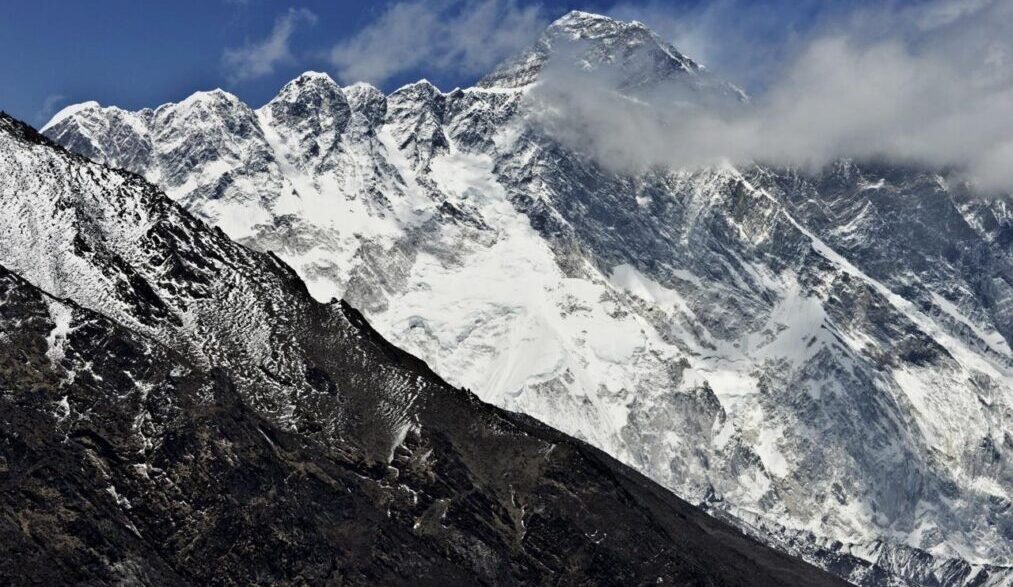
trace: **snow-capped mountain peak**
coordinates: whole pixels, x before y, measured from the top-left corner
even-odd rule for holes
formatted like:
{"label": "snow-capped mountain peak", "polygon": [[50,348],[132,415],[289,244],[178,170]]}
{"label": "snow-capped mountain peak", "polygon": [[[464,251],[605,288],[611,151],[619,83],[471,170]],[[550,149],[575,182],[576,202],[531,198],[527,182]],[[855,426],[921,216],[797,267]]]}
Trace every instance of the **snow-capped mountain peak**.
{"label": "snow-capped mountain peak", "polygon": [[505,62],[477,83],[480,88],[523,88],[544,79],[545,75],[564,77],[559,83],[567,85],[572,82],[565,77],[577,71],[602,76],[604,85],[611,91],[618,90],[631,96],[656,91],[661,87],[673,88],[680,87],[703,93],[710,100],[740,102],[747,99],[745,94],[735,86],[715,77],[639,21],[626,22],[587,12],[572,11],[550,24],[533,46]]}
{"label": "snow-capped mountain peak", "polygon": [[[736,93],[642,26],[577,11],[552,24],[532,48],[498,68],[475,89],[445,93],[423,80],[385,95],[367,84],[335,89],[317,74],[297,78],[257,112],[236,105],[209,138],[195,118],[187,126],[159,127],[159,116],[122,117],[105,109],[81,109],[48,126],[46,134],[73,150],[145,174],[192,210],[254,248],[273,251],[297,269],[316,298],[344,297],[363,310],[384,335],[425,358],[437,371],[494,403],[536,416],[619,457],[686,497],[748,521],[763,537],[837,568],[855,581],[879,572],[921,584],[957,585],[1011,573],[980,565],[1013,563],[1013,530],[1005,516],[1013,502],[1010,426],[1013,382],[1013,260],[999,235],[1009,234],[1009,218],[995,206],[986,226],[961,190],[939,181],[938,171],[855,163],[814,173],[768,168],[667,169],[639,175],[615,174],[526,120],[527,89],[551,64],[581,73],[615,66],[628,93],[673,80],[732,96]],[[180,145],[191,146],[189,157],[171,158]],[[306,100],[305,114],[287,109]]]}
{"label": "snow-capped mountain peak", "polygon": [[386,95],[373,85],[363,82],[360,82],[344,87],[343,91],[353,113],[359,113],[363,118],[369,128],[381,125],[386,115]]}
{"label": "snow-capped mountain peak", "polygon": [[699,67],[696,63],[682,55],[639,21],[620,21],[603,15],[574,10],[549,25],[543,37],[549,42],[565,39],[589,41],[593,43],[603,61],[609,61],[621,58],[624,52],[635,51],[647,45],[660,48],[685,70],[694,70]]}
{"label": "snow-capped mountain peak", "polygon": [[329,152],[335,148],[351,117],[351,109],[343,91],[326,73],[307,72],[285,85],[276,97],[258,111],[263,121],[274,129],[292,152],[303,159],[327,157]]}
{"label": "snow-capped mountain peak", "polygon": [[40,132],[44,132],[49,128],[57,124],[61,121],[83,111],[91,109],[97,109],[101,108],[100,104],[96,101],[87,101],[82,103],[74,104],[67,106],[56,113],[52,117],[41,129]]}
{"label": "snow-capped mountain peak", "polygon": [[264,108],[270,108],[274,105],[291,104],[300,106],[305,111],[297,113],[306,116],[313,114],[312,110],[316,109],[325,114],[334,107],[336,103],[346,102],[342,90],[327,73],[305,72],[285,85],[279,92]]}
{"label": "snow-capped mountain peak", "polygon": [[164,109],[173,109],[199,107],[212,107],[223,104],[234,105],[242,103],[235,95],[220,88],[204,91],[196,91],[178,103],[170,103],[164,104],[155,110],[157,111]]}

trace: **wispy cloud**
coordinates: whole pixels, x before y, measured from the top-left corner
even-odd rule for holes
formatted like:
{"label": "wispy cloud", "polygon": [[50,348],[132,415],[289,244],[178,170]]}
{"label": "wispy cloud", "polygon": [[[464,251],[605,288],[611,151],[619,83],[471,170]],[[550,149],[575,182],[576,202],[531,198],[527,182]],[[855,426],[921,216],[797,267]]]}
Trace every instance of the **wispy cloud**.
{"label": "wispy cloud", "polygon": [[35,114],[35,121],[38,123],[44,123],[50,119],[54,113],[57,106],[66,101],[67,97],[62,94],[49,94],[44,100],[42,104]]}
{"label": "wispy cloud", "polygon": [[293,60],[290,45],[291,38],[298,26],[305,24],[312,25],[318,21],[316,15],[305,8],[291,8],[286,12],[277,18],[270,34],[262,40],[250,43],[240,48],[226,49],[223,55],[223,64],[227,70],[230,81],[235,82],[271,74],[277,66]]}
{"label": "wispy cloud", "polygon": [[[820,166],[841,157],[883,159],[962,169],[984,189],[1013,190],[1013,0],[932,0],[918,4],[860,8],[828,18],[818,27],[799,32],[796,39],[756,53],[758,61],[779,53],[778,66],[764,69],[765,77],[750,104],[730,109],[700,101],[690,104],[662,92],[640,96],[637,104],[617,94],[608,69],[589,72],[550,66],[535,98],[542,102],[533,120],[607,164],[631,169],[657,165],[692,167],[727,160],[735,162],[758,161],[785,165]],[[753,46],[771,45],[768,39],[750,38],[738,48],[748,54]],[[720,29],[720,20],[703,28]]]}
{"label": "wispy cloud", "polygon": [[413,0],[394,3],[377,20],[331,50],[330,59],[341,79],[347,82],[366,81],[380,84],[401,73],[416,70],[427,71],[437,74],[451,72],[468,75],[484,73],[534,40],[547,21],[540,5],[521,6],[514,0],[442,0],[425,2]]}

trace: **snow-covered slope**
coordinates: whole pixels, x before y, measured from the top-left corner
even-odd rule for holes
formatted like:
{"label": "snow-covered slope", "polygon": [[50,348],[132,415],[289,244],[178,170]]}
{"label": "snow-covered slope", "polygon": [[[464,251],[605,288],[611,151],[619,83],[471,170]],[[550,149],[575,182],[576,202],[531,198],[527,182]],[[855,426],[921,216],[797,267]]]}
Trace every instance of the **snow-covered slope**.
{"label": "snow-covered slope", "polygon": [[219,584],[461,585],[574,584],[843,585],[840,579],[765,546],[700,510],[602,452],[522,415],[507,413],[440,379],[425,363],[387,342],[348,304],[315,302],[293,272],[273,256],[248,250],[195,218],[138,176],[103,166],[60,148],[28,127],[0,112],[0,359],[0,585],[196,585]]}
{"label": "snow-covered slope", "polygon": [[674,83],[738,100],[741,96],[640,25],[574,12],[553,24],[534,47],[471,88],[444,93],[423,80],[385,96],[366,84],[340,88],[324,74],[304,73],[256,112],[218,91],[136,114],[87,104],[50,123],[45,134],[71,149],[147,176],[192,211],[254,248],[273,251],[296,268],[318,300],[342,297],[363,310],[383,335],[424,358],[436,371],[500,406],[530,414],[602,448],[691,500],[732,514],[770,540],[861,582],[903,576],[917,584],[971,584],[980,579],[1012,581],[1010,571],[973,565],[1013,565],[1011,405],[1013,401],[1013,265],[1008,198],[984,205],[931,171],[844,162],[819,174],[755,167],[656,171],[634,176],[614,173],[525,121],[532,83],[564,39],[569,61],[581,68],[619,62],[632,77],[617,80],[618,91],[640,91],[653,84]]}

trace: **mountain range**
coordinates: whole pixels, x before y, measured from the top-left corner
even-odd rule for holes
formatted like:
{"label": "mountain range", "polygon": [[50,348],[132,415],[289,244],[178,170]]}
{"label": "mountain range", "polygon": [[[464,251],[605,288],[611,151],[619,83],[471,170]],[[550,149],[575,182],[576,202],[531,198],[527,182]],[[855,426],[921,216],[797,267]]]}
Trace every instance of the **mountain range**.
{"label": "mountain range", "polygon": [[[250,431],[259,417],[284,434],[308,435],[333,452],[350,442],[362,463],[412,459],[445,441],[426,437],[435,426],[456,451],[487,442],[484,427],[448,432],[476,400],[433,390],[451,389],[415,360],[379,341],[379,335],[422,359],[446,380],[501,408],[533,417],[606,453],[757,539],[861,585],[980,585],[1013,584],[1012,408],[1013,400],[1013,203],[1008,195],[982,196],[950,172],[882,161],[841,160],[819,171],[754,164],[625,171],[564,141],[536,115],[544,107],[543,78],[550,71],[609,71],[607,89],[639,106],[673,91],[734,107],[750,98],[684,55],[643,25],[576,11],[551,24],[536,44],[469,88],[444,92],[424,80],[386,94],[364,83],[341,87],[325,74],[307,72],[257,110],[224,91],[199,92],[182,101],[135,112],[89,102],[62,110],[42,130],[46,138],[119,173],[61,153],[30,164],[8,155],[4,173],[28,181],[4,194],[34,194],[46,204],[5,204],[1,265],[49,296],[106,316],[144,343],[165,346],[210,382],[191,391],[193,406],[238,402],[250,411],[234,424]],[[476,476],[488,454],[503,452],[512,471],[536,454],[501,440],[471,455],[460,465]],[[491,408],[474,410],[523,438],[549,434],[526,418]],[[506,520],[524,516],[497,485],[480,499]],[[219,426],[228,413],[181,409],[191,432]],[[84,201],[100,192],[115,192],[113,209],[66,204],[63,193]],[[374,351],[333,359],[325,348],[360,349],[363,336]],[[613,462],[578,442],[580,462]],[[42,139],[21,137],[36,151],[52,150]],[[419,518],[447,516],[444,503]],[[583,485],[579,466],[565,486]],[[460,537],[453,548],[480,548]]]}
{"label": "mountain range", "polygon": [[838,585],[839,579],[767,547],[684,501],[606,454],[521,415],[505,412],[445,383],[421,361],[385,341],[358,312],[343,302],[316,303],[293,271],[273,255],[251,251],[191,215],[139,176],[72,155],[14,119],[0,114],[0,234],[0,537],[4,546],[0,575],[4,584],[173,585],[240,584],[305,585],[589,584]]}

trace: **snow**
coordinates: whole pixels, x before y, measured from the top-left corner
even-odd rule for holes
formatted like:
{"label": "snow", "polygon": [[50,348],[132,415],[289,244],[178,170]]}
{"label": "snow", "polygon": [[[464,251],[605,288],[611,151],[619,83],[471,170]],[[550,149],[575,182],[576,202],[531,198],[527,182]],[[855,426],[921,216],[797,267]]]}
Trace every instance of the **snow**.
{"label": "snow", "polygon": [[64,358],[64,348],[67,336],[71,331],[70,325],[73,314],[71,308],[64,304],[50,300],[48,304],[51,318],[55,325],[47,337],[47,348],[46,355],[54,365],[58,365]]}
{"label": "snow", "polygon": [[537,82],[515,87],[473,87],[462,90],[467,93],[501,94],[502,95],[521,95],[528,94],[536,86]]}
{"label": "snow", "polygon": [[[467,376],[461,383],[481,391],[517,395],[526,384],[540,382],[557,371],[562,356],[561,341],[553,332],[556,325],[551,317],[558,314],[546,307],[543,295],[554,288],[560,276],[550,252],[506,200],[502,189],[491,177],[491,162],[488,158],[454,154],[433,160],[431,177],[457,204],[477,206],[486,220],[499,228],[497,241],[488,249],[476,251],[466,267],[445,266],[440,259],[428,254],[418,255],[409,282],[427,284],[409,291],[397,306],[406,310],[421,307],[438,308],[426,314],[440,317],[437,323],[429,323],[427,330],[435,334],[442,349],[472,347],[479,357],[466,359],[467,364],[479,360],[487,366],[447,364],[451,357],[441,357],[437,362],[449,376]],[[400,316],[397,308],[380,319],[387,323],[409,325],[414,314]],[[466,358],[471,353],[458,353]]]}
{"label": "snow", "polygon": [[[504,189],[493,175],[493,160],[487,156],[453,152],[433,159],[429,176],[455,206],[475,209],[494,234],[487,245],[463,240],[464,229],[446,227],[440,244],[431,243],[441,254],[418,252],[406,281],[409,286],[386,311],[371,315],[372,322],[393,341],[415,351],[452,382],[474,390],[484,399],[545,418],[568,432],[580,434],[620,453],[624,448],[614,440],[629,416],[624,391],[638,388],[637,366],[652,359],[654,353],[664,351],[674,359],[679,353],[649,333],[647,325],[632,316],[625,320],[608,319],[599,300],[613,289],[605,279],[594,281],[563,276],[551,249],[507,199]],[[544,385],[562,385],[567,392],[551,401],[536,389]],[[585,427],[585,417],[601,423],[595,430]],[[445,245],[456,252],[450,260],[442,253]],[[609,391],[608,397],[591,391],[599,388]]]}
{"label": "snow", "polygon": [[39,131],[44,132],[48,129],[58,124],[68,118],[86,110],[95,109],[100,108],[100,104],[95,101],[87,101],[81,103],[70,105],[57,112]]}
{"label": "snow", "polygon": [[381,91],[375,86],[367,82],[359,81],[342,88],[343,91],[347,93],[350,92],[366,92]]}
{"label": "snow", "polygon": [[772,428],[764,428],[760,432],[756,446],[756,450],[767,471],[779,477],[786,477],[789,473],[789,465],[785,457],[777,447],[777,440],[783,436],[783,432]]}
{"label": "snow", "polygon": [[221,100],[225,100],[235,104],[239,103],[238,97],[220,88],[216,88],[209,91],[196,91],[180,102],[174,104],[170,103],[158,108],[160,109],[167,107],[176,110],[191,108],[209,102],[216,102]]}
{"label": "snow", "polygon": [[817,298],[803,295],[800,284],[793,276],[787,275],[782,278],[779,288],[783,296],[771,313],[769,320],[770,329],[779,332],[770,343],[761,341],[743,351],[745,355],[761,361],[766,358],[786,359],[796,368],[800,367],[807,361],[823,346],[832,344],[835,340],[824,326],[828,320],[821,301]]}
{"label": "snow", "polygon": [[665,288],[656,282],[645,276],[629,264],[620,264],[613,269],[610,281],[613,285],[641,298],[646,301],[655,305],[672,306],[688,309],[684,299],[675,292]]}
{"label": "snow", "polygon": [[957,306],[942,296],[935,292],[931,292],[933,303],[958,322],[966,326],[981,340],[988,345],[990,349],[999,354],[1005,356],[1009,356],[1013,353],[1004,337],[997,331],[993,329],[987,331],[973,322],[963,314]]}
{"label": "snow", "polygon": [[977,490],[1003,500],[1010,500],[1010,492],[1009,488],[1004,486],[1001,482],[992,477],[978,476],[972,479],[971,486]]}
{"label": "snow", "polygon": [[65,419],[71,414],[71,409],[69,403],[69,398],[65,394],[56,404],[57,410],[53,415],[60,421]]}
{"label": "snow", "polygon": [[328,74],[324,72],[320,72],[308,70],[299,75],[298,79],[304,78],[307,79],[317,79],[334,83],[333,78]]}
{"label": "snow", "polygon": [[[114,485],[110,484],[105,490],[113,499],[116,504],[120,507],[128,510],[132,508],[130,501],[124,496],[120,495]],[[137,530],[132,528],[136,534]]]}
{"label": "snow", "polygon": [[[781,211],[794,227],[810,239],[812,248],[828,260],[832,262],[845,272],[863,281],[885,298],[891,305],[925,333],[935,339],[940,345],[956,354],[956,358],[966,366],[984,371],[998,378],[1010,380],[1013,376],[1013,365],[980,354],[969,348],[967,344],[944,331],[940,326],[927,316],[910,301],[893,292],[882,283],[870,277],[830,247],[810,231],[802,226],[786,211]],[[745,178],[741,178],[742,182],[751,190],[773,200],[769,194],[752,186]]]}

